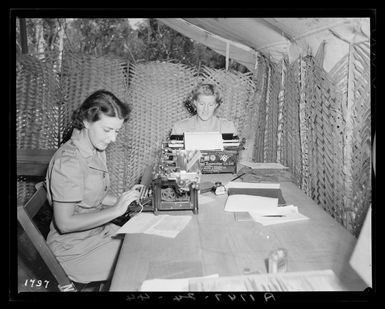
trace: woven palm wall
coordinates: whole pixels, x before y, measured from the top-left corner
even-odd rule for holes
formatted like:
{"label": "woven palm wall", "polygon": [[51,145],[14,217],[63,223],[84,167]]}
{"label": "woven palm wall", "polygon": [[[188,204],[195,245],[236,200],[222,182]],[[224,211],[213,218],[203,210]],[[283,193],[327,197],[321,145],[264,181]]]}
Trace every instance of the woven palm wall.
{"label": "woven palm wall", "polygon": [[[16,59],[16,152],[19,149],[57,149],[59,131],[58,126],[60,91],[58,75],[56,69],[57,65],[56,63],[57,55],[53,54],[47,54],[36,57],[25,55],[18,55]],[[34,179],[30,177],[17,176],[17,201],[23,203],[30,198],[34,190],[34,184],[41,179]]]}
{"label": "woven palm wall", "polygon": [[345,126],[344,120],[342,116],[341,99],[337,89],[325,71],[317,65],[313,57],[306,57],[300,60],[303,84],[301,94],[303,94],[301,101],[303,105],[303,111],[300,115],[300,121],[302,125],[302,136],[301,143],[307,145],[302,150],[303,160],[302,164],[303,168],[302,182],[301,187],[307,194],[327,211],[339,222],[343,225],[344,207],[344,177],[343,168],[344,164],[343,151],[343,134]]}
{"label": "woven palm wall", "polygon": [[289,167],[293,175],[293,178],[298,186],[301,186],[302,182],[302,172],[303,168],[302,163],[302,152],[300,130],[300,120],[299,116],[300,112],[301,87],[300,83],[301,73],[300,61],[295,61],[287,67],[287,71],[284,78],[284,97],[282,107],[282,138],[280,152],[281,163],[284,165]]}
{"label": "woven palm wall", "polygon": [[138,182],[146,165],[153,163],[161,148],[161,142],[164,141],[169,134],[173,123],[178,120],[189,116],[189,114],[182,103],[186,96],[193,88],[196,82],[195,71],[188,67],[180,64],[151,62],[144,64],[133,64],[130,69],[130,87],[127,99],[132,107],[132,116],[126,126],[125,135],[127,142],[127,152],[125,162],[125,188],[127,189]]}
{"label": "woven palm wall", "polygon": [[372,141],[371,120],[370,79],[370,46],[368,41],[356,44],[349,44],[349,53],[335,65],[329,74],[342,94],[342,115],[346,123],[344,134],[344,164],[343,169],[345,177],[344,196],[345,210],[343,219],[346,226],[356,235],[358,235],[367,211],[372,202],[371,177],[372,166],[371,157]]}
{"label": "woven palm wall", "polygon": [[280,104],[279,95],[281,90],[282,78],[282,64],[276,64],[272,63],[265,58],[260,57],[258,60],[258,65],[255,74],[256,75],[257,91],[259,94],[255,103],[258,109],[257,120],[256,136],[254,145],[253,158],[254,162],[277,162],[277,158],[279,143],[278,136],[279,138],[278,129],[283,120],[279,116],[282,111],[282,106]]}
{"label": "woven palm wall", "polygon": [[357,237],[367,210],[371,202],[371,129],[369,62],[369,49],[367,44],[351,45],[351,53],[340,61],[328,75],[318,64],[315,58],[310,56],[299,59],[288,66],[285,73],[284,96],[282,110],[282,137],[280,143],[279,154],[280,162],[289,167],[298,186],[333,217]]}
{"label": "woven palm wall", "polygon": [[[104,89],[110,91],[115,94],[118,98],[127,103],[128,83],[128,64],[125,60],[115,57],[96,57],[83,54],[69,53],[65,53],[63,57],[61,78],[60,82],[62,94],[62,100],[60,108],[59,126],[61,135],[61,142],[69,137],[72,130],[71,119],[72,112],[91,94],[100,89]],[[128,142],[125,134],[118,134],[116,142],[111,144],[106,150],[107,164],[109,170],[112,192],[117,194],[122,191],[125,185],[124,175],[126,154]]]}
{"label": "woven palm wall", "polygon": [[259,57],[257,69],[254,75],[256,75],[255,81],[257,86],[256,87],[256,91],[258,94],[257,101],[255,102],[257,106],[257,123],[253,154],[252,158],[254,162],[264,162],[264,142],[265,140],[264,135],[265,135],[266,119],[267,92],[269,79],[269,65],[267,61],[263,58]]}

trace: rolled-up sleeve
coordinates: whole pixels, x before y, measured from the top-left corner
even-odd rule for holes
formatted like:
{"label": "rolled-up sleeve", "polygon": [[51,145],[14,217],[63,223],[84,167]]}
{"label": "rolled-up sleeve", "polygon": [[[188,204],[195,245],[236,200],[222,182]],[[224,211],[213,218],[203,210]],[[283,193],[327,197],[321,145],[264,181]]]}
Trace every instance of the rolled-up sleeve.
{"label": "rolled-up sleeve", "polygon": [[52,169],[50,177],[50,190],[52,197],[52,201],[61,202],[78,202],[82,201],[83,197],[84,189],[84,184],[82,171],[79,160],[74,156],[70,154],[63,153],[61,157],[56,158],[52,165]]}

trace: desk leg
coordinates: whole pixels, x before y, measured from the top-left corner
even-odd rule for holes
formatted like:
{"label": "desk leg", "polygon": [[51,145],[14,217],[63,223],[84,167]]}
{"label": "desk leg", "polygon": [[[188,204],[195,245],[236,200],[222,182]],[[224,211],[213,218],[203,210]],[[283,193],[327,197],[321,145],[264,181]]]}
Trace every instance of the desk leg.
{"label": "desk leg", "polygon": [[195,188],[190,187],[191,201],[193,210],[193,214],[198,214],[198,190]]}

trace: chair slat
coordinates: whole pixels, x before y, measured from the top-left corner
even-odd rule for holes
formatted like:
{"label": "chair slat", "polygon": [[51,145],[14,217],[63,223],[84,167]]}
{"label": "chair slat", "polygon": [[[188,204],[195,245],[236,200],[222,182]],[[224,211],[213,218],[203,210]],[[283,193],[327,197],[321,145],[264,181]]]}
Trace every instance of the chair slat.
{"label": "chair slat", "polygon": [[53,275],[57,281],[60,287],[72,285],[72,281],[68,277],[64,270],[51,251],[48,246],[44,238],[39,231],[35,224],[31,220],[23,206],[18,206],[17,213],[17,217],[19,222],[25,231],[27,235],[30,239],[36,249]]}

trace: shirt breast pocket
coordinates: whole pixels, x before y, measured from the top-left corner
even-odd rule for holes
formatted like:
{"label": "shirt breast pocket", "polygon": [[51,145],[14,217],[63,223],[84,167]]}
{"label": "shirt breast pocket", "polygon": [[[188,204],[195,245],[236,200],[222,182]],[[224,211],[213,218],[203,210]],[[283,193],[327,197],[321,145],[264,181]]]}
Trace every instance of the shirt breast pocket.
{"label": "shirt breast pocket", "polygon": [[96,206],[100,204],[107,192],[108,188],[108,177],[107,172],[90,167],[88,169],[89,172],[86,178],[84,199],[88,205]]}

